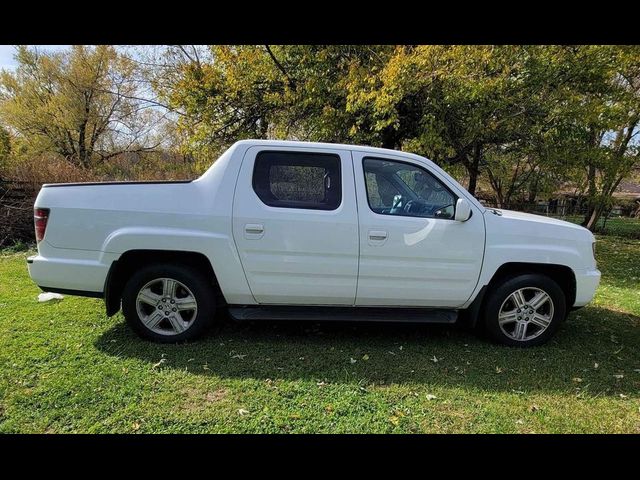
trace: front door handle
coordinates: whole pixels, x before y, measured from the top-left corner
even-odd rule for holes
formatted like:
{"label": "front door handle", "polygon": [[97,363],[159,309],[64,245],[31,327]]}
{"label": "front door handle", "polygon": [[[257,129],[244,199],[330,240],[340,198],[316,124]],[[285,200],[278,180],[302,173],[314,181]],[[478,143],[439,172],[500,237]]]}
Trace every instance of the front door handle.
{"label": "front door handle", "polygon": [[257,239],[261,238],[264,234],[264,226],[261,224],[245,224],[245,238],[250,239]]}
{"label": "front door handle", "polygon": [[368,233],[369,239],[369,243],[375,245],[380,245],[384,243],[386,241],[388,234],[386,231],[378,230],[370,230]]}
{"label": "front door handle", "polygon": [[387,237],[387,232],[383,231],[370,231],[369,234],[369,238],[372,240],[385,240]]}

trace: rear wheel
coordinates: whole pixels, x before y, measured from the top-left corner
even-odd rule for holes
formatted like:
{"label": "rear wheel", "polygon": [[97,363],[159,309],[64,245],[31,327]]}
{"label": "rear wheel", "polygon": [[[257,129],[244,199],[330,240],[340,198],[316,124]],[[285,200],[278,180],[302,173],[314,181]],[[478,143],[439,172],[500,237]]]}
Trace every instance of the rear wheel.
{"label": "rear wheel", "polygon": [[490,293],[486,305],[484,319],[486,330],[494,340],[507,345],[525,347],[540,345],[547,342],[554,334],[565,317],[566,306],[564,293],[557,283],[547,276],[539,274],[524,274],[513,277],[507,278]]}
{"label": "rear wheel", "polygon": [[161,343],[172,343],[196,339],[211,325],[215,312],[215,293],[213,287],[204,275],[194,268],[175,264],[161,264],[148,266],[136,272],[127,283],[124,289],[122,303],[124,316],[133,330],[141,337]]}

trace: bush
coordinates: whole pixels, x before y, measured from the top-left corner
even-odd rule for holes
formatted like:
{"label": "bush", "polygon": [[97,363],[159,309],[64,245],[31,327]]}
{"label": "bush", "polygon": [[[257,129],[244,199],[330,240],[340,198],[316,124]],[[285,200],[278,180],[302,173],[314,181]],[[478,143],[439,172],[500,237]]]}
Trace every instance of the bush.
{"label": "bush", "polygon": [[58,156],[52,155],[43,155],[31,158],[7,157],[0,167],[0,249],[21,242],[34,242],[33,218],[33,203],[43,183],[66,183],[75,182],[137,180],[167,180],[194,179],[204,171],[189,157],[161,152],[149,152],[144,154],[123,153],[89,169],[80,167]]}

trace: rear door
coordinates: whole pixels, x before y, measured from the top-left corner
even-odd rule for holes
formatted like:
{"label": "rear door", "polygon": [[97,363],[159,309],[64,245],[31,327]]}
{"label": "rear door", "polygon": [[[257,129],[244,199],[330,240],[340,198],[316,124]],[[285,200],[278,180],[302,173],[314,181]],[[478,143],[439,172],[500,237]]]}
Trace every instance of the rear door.
{"label": "rear door", "polygon": [[352,305],[355,301],[359,253],[358,234],[358,223],[351,155],[349,151],[328,149],[256,146],[248,149],[244,157],[236,185],[233,208],[233,233],[247,280],[256,302],[264,304]]}

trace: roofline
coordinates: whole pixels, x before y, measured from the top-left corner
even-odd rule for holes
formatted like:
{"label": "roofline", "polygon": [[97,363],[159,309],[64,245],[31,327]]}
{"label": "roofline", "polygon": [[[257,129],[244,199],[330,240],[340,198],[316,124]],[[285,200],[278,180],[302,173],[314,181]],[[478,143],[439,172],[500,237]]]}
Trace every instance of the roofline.
{"label": "roofline", "polygon": [[408,155],[423,159],[428,157],[421,156],[413,153],[400,150],[391,149],[362,145],[322,142],[300,141],[285,140],[265,139],[246,139],[235,142],[234,145],[245,145],[250,146],[265,145],[289,147],[307,147],[330,148],[342,150],[357,151],[371,152],[383,154],[399,154]]}

